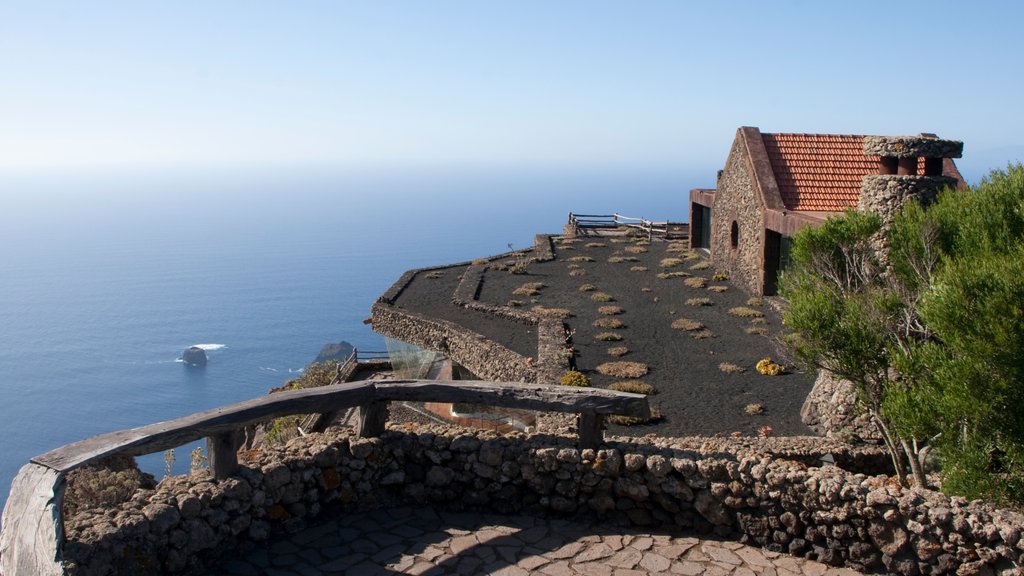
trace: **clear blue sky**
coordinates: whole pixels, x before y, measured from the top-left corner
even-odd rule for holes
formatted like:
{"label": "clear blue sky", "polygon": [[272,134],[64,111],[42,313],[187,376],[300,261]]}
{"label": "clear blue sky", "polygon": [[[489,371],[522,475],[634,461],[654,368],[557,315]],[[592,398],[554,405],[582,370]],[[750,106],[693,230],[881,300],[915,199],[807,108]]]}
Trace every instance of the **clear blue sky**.
{"label": "clear blue sky", "polygon": [[181,167],[231,165],[326,166],[426,164],[675,167],[704,170],[721,167],[737,126],[754,125],[765,131],[900,134],[928,131],[965,141],[964,172],[976,172],[1024,157],[1024,58],[1023,5],[1013,2],[622,1],[257,1],[93,2],[35,0],[0,3],[0,171],[87,167]]}

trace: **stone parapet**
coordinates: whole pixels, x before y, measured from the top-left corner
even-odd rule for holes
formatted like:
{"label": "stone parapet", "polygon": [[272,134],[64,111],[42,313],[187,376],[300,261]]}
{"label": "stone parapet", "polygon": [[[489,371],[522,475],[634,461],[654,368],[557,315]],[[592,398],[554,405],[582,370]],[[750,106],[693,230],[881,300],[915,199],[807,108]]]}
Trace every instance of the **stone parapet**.
{"label": "stone parapet", "polygon": [[787,459],[785,449],[811,457],[854,450],[833,440],[817,438],[746,439],[733,450],[728,439],[615,438],[600,449],[579,449],[571,436],[507,434],[432,426],[396,425],[377,438],[359,439],[343,428],[297,438],[278,450],[245,452],[239,474],[216,482],[205,472],[165,479],[155,490],[141,491],[121,506],[81,512],[65,520],[67,539],[62,552],[69,574],[184,574],[233,551],[254,548],[276,531],[295,533],[325,514],[406,504],[537,514],[581,515],[600,518],[605,523],[709,534],[869,572],[884,571],[897,574],[1010,574],[1024,559],[1024,515],[932,491],[900,489],[887,476],[873,476],[830,465],[818,466]]}
{"label": "stone parapet", "polygon": [[963,149],[963,142],[959,141],[917,136],[865,136],[863,146],[864,155],[873,156],[905,158],[961,158]]}

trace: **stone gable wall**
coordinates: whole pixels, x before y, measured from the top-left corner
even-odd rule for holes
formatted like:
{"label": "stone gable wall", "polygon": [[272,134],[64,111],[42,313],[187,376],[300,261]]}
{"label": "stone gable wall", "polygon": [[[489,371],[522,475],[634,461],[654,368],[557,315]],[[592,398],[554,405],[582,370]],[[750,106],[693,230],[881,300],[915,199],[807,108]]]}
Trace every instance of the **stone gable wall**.
{"label": "stone gable wall", "polygon": [[[734,141],[716,191],[711,227],[711,258],[716,269],[726,271],[732,281],[750,293],[761,294],[763,290],[762,269],[764,246],[763,208],[760,204],[753,172],[748,159],[748,153],[742,137],[738,136]],[[731,246],[731,228],[734,221],[739,224],[739,247],[734,251]]]}
{"label": "stone gable wall", "polygon": [[70,574],[179,574],[194,570],[223,553],[258,546],[275,531],[298,532],[312,520],[352,510],[408,503],[452,508],[475,507],[502,512],[598,516],[609,523],[716,535],[863,571],[905,574],[1011,574],[1023,559],[1021,535],[1024,516],[930,491],[904,490],[892,485],[887,477],[852,473],[836,466],[808,467],[824,451],[835,451],[840,462],[856,459],[838,443],[822,438],[749,439],[730,450],[727,438],[697,449],[692,439],[615,439],[599,450],[578,449],[571,438],[558,436],[497,435],[492,432],[404,426],[392,428],[379,438],[359,439],[342,429],[295,439],[279,450],[246,453],[241,472],[230,479],[214,483],[206,472],[168,479],[117,508],[84,512],[68,520],[64,554]]}

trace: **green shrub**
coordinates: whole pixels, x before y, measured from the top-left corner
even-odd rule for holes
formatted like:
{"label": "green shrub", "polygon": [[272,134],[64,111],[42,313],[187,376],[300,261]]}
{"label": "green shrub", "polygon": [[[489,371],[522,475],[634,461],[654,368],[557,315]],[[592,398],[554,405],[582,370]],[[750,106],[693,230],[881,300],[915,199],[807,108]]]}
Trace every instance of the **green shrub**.
{"label": "green shrub", "polygon": [[596,292],[590,296],[592,301],[599,302],[612,302],[616,300],[609,294],[602,292]]}

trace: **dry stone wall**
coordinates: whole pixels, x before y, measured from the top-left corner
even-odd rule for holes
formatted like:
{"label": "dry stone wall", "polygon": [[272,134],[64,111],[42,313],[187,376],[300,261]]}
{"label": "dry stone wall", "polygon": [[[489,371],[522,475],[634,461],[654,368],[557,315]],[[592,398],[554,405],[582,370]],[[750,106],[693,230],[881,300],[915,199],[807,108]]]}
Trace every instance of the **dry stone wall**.
{"label": "dry stone wall", "polygon": [[536,382],[536,369],[525,357],[478,334],[448,321],[429,318],[406,311],[399,311],[378,302],[372,308],[373,327],[376,332],[386,336],[445,354],[483,379],[508,382]]}
{"label": "dry stone wall", "polygon": [[221,554],[258,545],[276,531],[295,533],[314,520],[350,510],[408,503],[446,507],[477,507],[502,512],[597,516],[610,523],[713,534],[864,571],[903,574],[1013,574],[1022,558],[1022,515],[934,492],[899,489],[885,477],[854,473],[835,466],[814,467],[779,456],[789,444],[806,456],[850,449],[824,438],[752,440],[731,450],[694,450],[691,442],[668,439],[615,439],[601,449],[577,449],[571,437],[508,435],[427,426],[392,428],[379,438],[359,439],[342,429],[295,439],[280,450],[248,453],[237,476],[215,483],[206,472],[167,479],[154,490],[141,492],[118,508],[83,512],[68,520],[64,555],[70,575],[182,573],[196,569]]}

